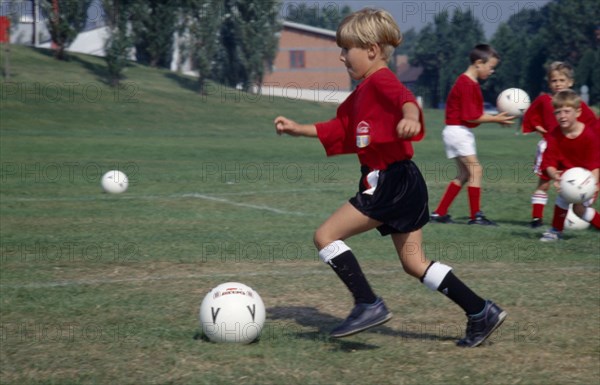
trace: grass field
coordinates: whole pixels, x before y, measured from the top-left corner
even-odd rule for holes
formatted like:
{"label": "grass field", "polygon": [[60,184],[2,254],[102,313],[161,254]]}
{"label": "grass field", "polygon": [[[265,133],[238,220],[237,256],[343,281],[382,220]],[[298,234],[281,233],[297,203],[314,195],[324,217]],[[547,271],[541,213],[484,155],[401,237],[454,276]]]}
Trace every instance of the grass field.
{"label": "grass field", "polygon": [[[428,257],[452,265],[457,275],[483,296],[494,299],[510,314],[503,326],[485,345],[475,349],[457,349],[454,341],[464,333],[465,317],[456,305],[404,274],[390,242],[372,231],[349,240],[376,292],[384,298],[395,317],[385,325],[342,340],[330,340],[327,333],[350,312],[351,298],[333,272],[319,261],[311,242],[313,230],[355,191],[359,168],[354,156],[327,158],[317,140],[275,136],[272,120],[279,113],[304,122],[324,120],[335,114],[335,106],[294,100],[248,95],[214,85],[206,97],[196,94],[194,80],[163,71],[132,65],[118,90],[106,86],[102,59],[75,55],[68,63],[57,63],[47,52],[13,46],[11,55],[12,79],[1,86],[0,197],[1,251],[1,384],[596,384],[600,382],[600,233],[596,229],[570,233],[558,244],[539,243],[540,232],[528,229],[530,195],[536,183],[530,169],[537,137],[514,135],[514,129],[488,125],[477,129],[478,149],[486,171],[482,204],[487,216],[501,224],[495,229],[429,224],[424,229]],[[268,310],[261,341],[247,346],[215,344],[200,339],[197,312],[207,290],[225,281],[241,281],[259,291]],[[456,169],[445,159],[440,133],[443,124],[441,111],[425,110],[428,136],[415,146],[417,161],[430,187],[430,206],[435,206]],[[99,185],[101,174],[115,167],[130,175],[129,191],[120,195],[102,194]],[[466,194],[462,192],[450,211],[464,225],[468,210]]]}

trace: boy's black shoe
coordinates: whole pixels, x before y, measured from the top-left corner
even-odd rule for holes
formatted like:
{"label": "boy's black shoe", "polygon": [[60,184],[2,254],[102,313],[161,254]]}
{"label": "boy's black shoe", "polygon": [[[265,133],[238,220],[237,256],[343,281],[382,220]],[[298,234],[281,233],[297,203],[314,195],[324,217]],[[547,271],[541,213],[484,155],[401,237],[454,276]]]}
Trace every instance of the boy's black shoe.
{"label": "boy's black shoe", "polygon": [[468,225],[477,225],[492,226],[496,226],[498,225],[494,222],[486,218],[481,211],[476,213],[475,218],[468,221]]}
{"label": "boy's black shoe", "polygon": [[346,337],[384,323],[388,321],[392,318],[392,314],[387,309],[382,299],[378,298],[376,302],[372,304],[368,304],[360,303],[355,306],[345,321],[340,325],[331,331],[330,336],[334,338]]}
{"label": "boy's black shoe", "polygon": [[455,223],[452,219],[450,215],[447,214],[442,216],[434,212],[434,213],[431,214],[430,219],[431,222],[441,223],[448,224],[453,224]]}
{"label": "boy's black shoe", "polygon": [[529,227],[534,229],[543,226],[543,222],[542,218],[533,218],[529,225]]}
{"label": "boy's black shoe", "polygon": [[488,300],[483,310],[480,314],[472,315],[467,315],[468,319],[466,331],[466,336],[457,342],[457,346],[464,347],[476,347],[486,340],[491,334],[495,330],[500,326],[508,314],[495,304]]}

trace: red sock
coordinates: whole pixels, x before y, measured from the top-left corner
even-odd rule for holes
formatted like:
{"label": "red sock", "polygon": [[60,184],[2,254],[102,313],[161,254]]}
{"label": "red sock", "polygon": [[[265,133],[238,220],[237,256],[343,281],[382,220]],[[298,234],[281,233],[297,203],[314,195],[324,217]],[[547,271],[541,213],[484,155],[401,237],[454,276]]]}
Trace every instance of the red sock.
{"label": "red sock", "polygon": [[546,204],[548,200],[548,195],[542,191],[538,190],[533,193],[531,198],[532,204],[532,218],[543,218],[544,210]]}
{"label": "red sock", "polygon": [[565,219],[568,211],[567,209],[563,209],[556,205],[555,204],[552,223],[552,227],[557,230],[559,231],[563,231]]}
{"label": "red sock", "polygon": [[600,213],[597,211],[596,210],[594,217],[590,223],[595,227],[599,229],[600,229]]}
{"label": "red sock", "polygon": [[475,219],[475,215],[480,211],[481,188],[479,187],[473,187],[469,186],[468,189],[468,193],[470,209],[470,213],[471,219]]}
{"label": "red sock", "polygon": [[453,182],[450,182],[435,212],[441,216],[446,215],[451,204],[456,197],[460,191],[462,186],[457,185]]}
{"label": "red sock", "polygon": [[544,204],[533,204],[532,207],[532,218],[543,218],[543,214],[545,206]]}

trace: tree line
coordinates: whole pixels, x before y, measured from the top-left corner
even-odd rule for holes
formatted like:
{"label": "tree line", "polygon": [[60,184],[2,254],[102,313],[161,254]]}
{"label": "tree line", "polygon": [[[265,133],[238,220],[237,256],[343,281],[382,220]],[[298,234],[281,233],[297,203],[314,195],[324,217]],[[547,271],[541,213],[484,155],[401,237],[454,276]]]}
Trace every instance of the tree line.
{"label": "tree line", "polygon": [[[179,48],[181,61],[188,60],[199,74],[198,91],[203,93],[207,79],[229,86],[247,89],[254,84],[260,84],[267,70],[271,65],[277,52],[278,42],[278,32],[282,27],[278,15],[280,0],[177,0],[157,1],[135,0],[101,0],[102,16],[109,31],[109,36],[105,43],[105,58],[110,84],[117,85],[123,77],[124,70],[133,56],[137,62],[155,67],[169,68],[175,48]],[[84,27],[87,16],[86,12],[93,0],[40,0],[40,6],[46,16],[47,24],[55,48],[55,58],[62,60],[68,59],[65,50]],[[182,37],[177,42],[175,36]]]}
{"label": "tree line", "polygon": [[507,22],[501,23],[490,40],[486,41],[482,26],[470,10],[457,10],[451,15],[447,12],[438,13],[432,22],[417,33],[412,32],[412,37],[403,51],[409,55],[411,65],[423,67],[423,73],[416,85],[416,92],[423,95],[428,106],[436,106],[444,101],[455,79],[468,65],[468,53],[473,46],[479,43],[489,43],[500,53],[501,61],[495,74],[482,85],[485,100],[495,101],[496,96],[504,89],[512,87],[523,88],[533,99],[541,92],[547,92],[546,66],[553,61],[565,61],[575,68],[575,86],[577,92],[583,84],[589,88],[589,104],[600,104],[600,6],[596,0],[554,0],[539,8],[524,8],[510,17]]}
{"label": "tree line", "polygon": [[[111,84],[118,84],[133,52],[138,62],[156,67],[169,67],[175,46],[198,72],[198,89],[201,93],[208,79],[225,85],[247,89],[254,84],[259,84],[271,66],[277,52],[282,19],[334,30],[342,19],[352,11],[348,6],[339,6],[335,3],[294,3],[283,10],[282,0],[177,0],[157,1],[135,0],[100,0],[110,35],[105,47],[107,67]],[[597,0],[554,0],[538,8],[524,8],[502,23],[488,42],[481,24],[470,9],[440,12],[418,32],[413,29],[404,32],[404,44],[396,51],[409,56],[411,65],[421,67],[423,71],[414,87],[414,92],[423,96],[426,106],[435,107],[444,102],[456,78],[468,65],[468,53],[477,43],[489,43],[500,53],[501,63],[494,76],[481,85],[485,100],[492,101],[504,89],[511,87],[523,88],[533,98],[547,89],[545,66],[556,60],[568,62],[575,68],[575,87],[588,86],[590,104],[600,104],[600,7]],[[56,47],[56,58],[65,59],[64,48],[69,45],[85,25],[86,11],[93,0],[40,0],[42,8],[49,16],[47,24]],[[183,37],[175,42],[174,35]]]}

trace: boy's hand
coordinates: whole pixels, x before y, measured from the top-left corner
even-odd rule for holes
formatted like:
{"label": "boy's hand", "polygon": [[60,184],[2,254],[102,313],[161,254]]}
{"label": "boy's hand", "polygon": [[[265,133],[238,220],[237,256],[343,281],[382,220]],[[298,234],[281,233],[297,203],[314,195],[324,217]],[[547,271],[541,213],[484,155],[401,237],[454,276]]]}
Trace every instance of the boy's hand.
{"label": "boy's hand", "polygon": [[515,117],[510,115],[509,116],[507,112],[502,112],[494,116],[494,120],[498,123],[504,126],[506,126],[514,124],[514,121]]}
{"label": "boy's hand", "polygon": [[562,171],[556,171],[556,172],[553,177],[553,184],[559,194],[561,190],[560,187],[560,183]]}
{"label": "boy's hand", "polygon": [[410,138],[417,135],[421,132],[421,124],[419,120],[412,119],[408,118],[403,118],[398,124],[396,128],[399,137],[405,139]]}
{"label": "boy's hand", "polygon": [[274,121],[277,134],[281,135],[285,133],[294,136],[298,136],[297,129],[298,124],[292,120],[286,118],[282,116],[278,116]]}
{"label": "boy's hand", "polygon": [[299,124],[294,121],[289,119],[282,116],[278,116],[274,121],[276,131],[278,135],[287,134],[292,136],[296,136],[317,137],[317,130],[315,124]]}
{"label": "boy's hand", "polygon": [[534,127],[537,132],[544,134],[546,134],[548,131],[541,126],[536,126]]}

